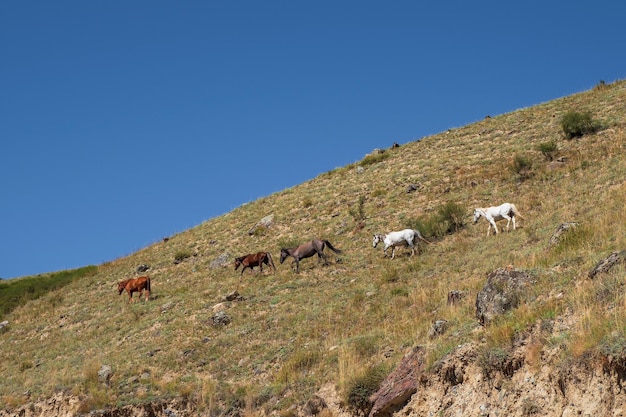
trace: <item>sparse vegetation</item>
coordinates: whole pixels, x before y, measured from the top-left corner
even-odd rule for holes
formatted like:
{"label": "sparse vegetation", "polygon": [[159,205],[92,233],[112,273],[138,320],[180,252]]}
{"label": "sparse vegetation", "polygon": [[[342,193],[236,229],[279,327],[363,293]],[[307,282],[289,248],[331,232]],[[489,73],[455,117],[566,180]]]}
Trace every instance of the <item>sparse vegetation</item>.
{"label": "sparse vegetation", "polygon": [[[81,412],[174,397],[187,397],[210,415],[292,415],[325,385],[337,386],[338,396],[356,410],[369,408],[369,396],[412,346],[424,345],[428,371],[435,371],[460,346],[475,344],[481,347],[472,364],[491,377],[516,371],[512,346],[536,325],[541,333],[524,359],[533,366],[547,366],[544,349],[558,352],[554,371],[560,387],[566,387],[571,367],[590,358],[619,372],[626,362],[624,265],[591,280],[587,272],[613,251],[626,249],[626,195],[624,187],[626,136],[623,123],[580,141],[565,141],[558,151],[566,162],[555,172],[532,166],[533,175],[519,182],[510,168],[516,155],[535,160],[547,138],[563,136],[556,116],[565,108],[582,108],[613,121],[626,119],[626,82],[619,83],[485,120],[367,157],[357,165],[371,167],[359,171],[340,169],[249,204],[120,259],[87,270],[73,278],[52,279],[53,274],[0,282],[2,318],[10,323],[0,334],[0,407],[15,407],[30,400],[22,394],[28,389],[33,400],[66,391],[81,396]],[[520,297],[518,306],[486,328],[479,328],[475,316],[475,295],[484,284],[487,272],[506,266],[531,272],[534,282]],[[372,248],[372,232],[396,230],[408,224],[435,242],[418,256],[386,258]],[[524,214],[517,231],[485,237],[486,223],[465,225],[473,207],[512,201]],[[344,251],[340,257],[328,252],[330,265],[324,266],[314,258],[303,261],[299,275],[278,262],[280,248],[294,246],[314,237],[325,238]],[[130,303],[118,296],[114,283],[133,274],[142,263],[150,264],[154,297],[148,302]],[[228,261],[223,268],[214,262],[258,250],[271,252],[278,270],[239,274]],[[581,223],[552,247],[547,244],[556,227],[569,220]],[[268,232],[248,234],[250,225],[271,213],[277,220]],[[94,372],[100,363],[113,367],[110,388],[96,382]],[[450,326],[443,336],[428,340],[428,329],[435,319],[446,319]],[[217,327],[209,323],[220,308],[230,317],[230,324]],[[531,398],[521,409],[527,415],[539,415],[545,412]],[[452,288],[469,295],[449,306],[445,298]],[[362,228],[345,227],[364,214],[367,208],[367,224]],[[406,193],[407,183],[419,183],[419,192]],[[38,294],[38,290],[55,281],[55,285]],[[174,265],[174,259],[189,259]]]}
{"label": "sparse vegetation", "polygon": [[524,155],[520,154],[516,154],[513,161],[513,170],[518,176],[521,180],[525,180],[530,178],[532,174],[532,162],[530,158]]}
{"label": "sparse vegetation", "polygon": [[357,412],[367,414],[371,405],[369,398],[373,393],[375,393],[384,379],[388,370],[380,366],[374,366],[368,368],[361,374],[351,379],[348,383],[346,388],[345,401],[349,408]]}
{"label": "sparse vegetation", "polygon": [[390,157],[392,153],[388,152],[383,152],[375,152],[366,156],[364,159],[359,162],[359,165],[363,167],[370,165],[372,165],[380,162]]}
{"label": "sparse vegetation", "polygon": [[362,194],[358,199],[356,205],[349,208],[349,213],[352,217],[357,225],[363,222],[366,218],[364,209],[364,205],[366,198]]}
{"label": "sparse vegetation", "polygon": [[551,141],[545,142],[540,143],[537,147],[537,150],[541,152],[544,156],[546,160],[550,161],[554,160],[556,153],[557,155],[558,149],[558,145],[557,147],[556,141],[552,140]]}
{"label": "sparse vegetation", "polygon": [[180,250],[175,253],[174,258],[174,263],[177,264],[182,262],[186,259],[191,257],[193,253],[189,250]]}

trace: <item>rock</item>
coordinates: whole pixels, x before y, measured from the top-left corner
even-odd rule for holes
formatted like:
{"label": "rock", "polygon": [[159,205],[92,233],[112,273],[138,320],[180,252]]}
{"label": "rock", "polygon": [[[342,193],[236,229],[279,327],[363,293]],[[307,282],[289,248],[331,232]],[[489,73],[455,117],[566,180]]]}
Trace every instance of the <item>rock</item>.
{"label": "rock", "polygon": [[560,225],[555,231],[552,235],[549,241],[549,243],[551,246],[555,245],[559,243],[563,234],[573,229],[578,226],[578,223],[574,222],[565,222]]}
{"label": "rock", "polygon": [[246,299],[238,293],[239,292],[235,290],[224,297],[222,298],[222,302],[229,301],[243,301]]}
{"label": "rock", "polygon": [[102,365],[99,371],[98,372],[98,381],[102,384],[108,387],[110,386],[110,380],[113,372],[111,366],[107,365]]}
{"label": "rock", "polygon": [[317,395],[315,395],[307,401],[303,408],[303,414],[306,416],[316,416],[320,414],[324,410],[329,409],[324,399]]}
{"label": "rock", "polygon": [[388,417],[405,406],[410,399],[412,395],[416,393],[418,388],[418,376],[422,372],[424,364],[424,348],[417,346],[403,358],[401,362],[398,366],[383,382],[379,390],[370,397],[370,400],[373,405],[368,417]]}
{"label": "rock", "polygon": [[610,254],[607,258],[600,261],[588,274],[589,278],[592,279],[599,273],[606,273],[616,265],[620,263],[624,263],[626,259],[626,251],[622,251],[618,252],[616,251]]}
{"label": "rock", "polygon": [[523,292],[525,287],[533,283],[533,279],[527,273],[510,268],[501,268],[492,272],[488,275],[486,284],[481,291],[477,294],[476,303],[476,317],[483,326],[488,325],[496,317],[518,306],[523,296]]}
{"label": "rock", "polygon": [[228,266],[229,262],[230,254],[226,253],[223,253],[220,255],[215,259],[211,262],[210,267],[211,269],[222,268]]}
{"label": "rock", "polygon": [[452,290],[448,292],[447,300],[447,304],[450,305],[455,305],[459,303],[465,296],[466,295],[462,292],[458,290]]}
{"label": "rock", "polygon": [[433,339],[436,337],[444,334],[448,327],[448,322],[445,320],[436,320],[432,325],[428,332],[428,335],[429,339]]}
{"label": "rock", "polygon": [[267,216],[263,218],[256,224],[250,229],[248,231],[248,235],[254,235],[258,233],[259,229],[268,229],[273,225],[274,219],[274,215],[272,214]]}
{"label": "rock", "polygon": [[231,319],[229,315],[224,311],[219,311],[211,317],[210,322],[213,326],[225,326],[231,323]]}

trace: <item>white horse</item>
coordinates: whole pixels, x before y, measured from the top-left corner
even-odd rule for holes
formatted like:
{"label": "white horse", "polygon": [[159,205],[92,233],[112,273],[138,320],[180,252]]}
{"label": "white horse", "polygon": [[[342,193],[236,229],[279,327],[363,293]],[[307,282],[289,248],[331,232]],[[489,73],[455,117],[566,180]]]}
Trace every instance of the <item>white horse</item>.
{"label": "white horse", "polygon": [[474,224],[476,224],[481,217],[484,217],[489,223],[487,234],[489,236],[492,225],[497,235],[498,233],[498,229],[495,222],[506,219],[507,221],[506,229],[509,230],[509,225],[512,221],[514,231],[516,228],[516,222],[515,218],[517,217],[524,218],[519,212],[514,204],[508,203],[500,204],[502,205],[486,208],[476,208],[474,211]]}
{"label": "white horse", "polygon": [[389,247],[392,247],[392,254],[391,259],[394,259],[395,255],[395,248],[398,246],[407,246],[411,248],[411,255],[415,255],[415,246],[418,242],[416,241],[417,237],[427,243],[431,243],[429,241],[422,237],[421,233],[417,230],[411,229],[404,229],[406,230],[391,232],[385,235],[381,234],[375,234],[373,238],[373,247],[376,248],[377,244],[384,241],[384,255],[387,256],[386,252]]}

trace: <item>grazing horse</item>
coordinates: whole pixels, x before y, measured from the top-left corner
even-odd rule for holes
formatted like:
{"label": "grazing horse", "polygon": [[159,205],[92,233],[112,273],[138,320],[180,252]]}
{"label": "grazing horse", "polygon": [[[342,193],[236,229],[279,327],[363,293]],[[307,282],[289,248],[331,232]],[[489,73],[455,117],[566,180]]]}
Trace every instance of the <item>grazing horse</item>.
{"label": "grazing horse", "polygon": [[135,291],[139,293],[139,299],[141,299],[142,294],[145,289],[146,293],[145,299],[148,300],[151,288],[150,280],[149,276],[142,276],[137,278],[125,280],[118,283],[119,296],[125,289],[129,296],[129,302],[133,302],[132,295]]}
{"label": "grazing horse", "polygon": [[489,225],[487,233],[487,236],[489,236],[492,225],[497,235],[498,233],[498,229],[495,222],[505,219],[507,220],[506,228],[508,232],[510,221],[512,220],[514,231],[516,228],[516,222],[515,218],[517,217],[524,218],[519,212],[514,204],[508,203],[500,204],[502,205],[486,208],[476,208],[474,211],[474,223],[475,225],[482,216],[488,221]]}
{"label": "grazing horse", "polygon": [[281,249],[280,261],[281,265],[287,257],[292,256],[296,265],[296,272],[299,272],[299,260],[310,257],[316,254],[318,255],[318,261],[323,258],[324,260],[324,265],[328,264],[327,258],[323,251],[326,245],[327,246],[336,253],[342,253],[342,251],[336,248],[327,240],[320,240],[316,239],[302,244],[296,247]]}
{"label": "grazing horse", "polygon": [[411,248],[411,256],[415,254],[415,245],[419,243],[416,239],[420,239],[427,243],[431,243],[423,237],[419,231],[415,229],[406,229],[399,231],[391,232],[387,234],[375,234],[373,238],[373,247],[376,248],[378,243],[384,242],[384,256],[387,257],[386,251],[391,246],[392,250],[391,260],[395,258],[395,250],[397,246],[407,246]]}
{"label": "grazing horse", "polygon": [[274,264],[270,252],[258,252],[255,254],[250,254],[236,258],[234,263],[236,271],[242,264],[243,266],[241,273],[241,276],[245,269],[250,268],[253,272],[253,267],[258,266],[260,269],[261,274],[263,269],[263,264],[267,265],[271,268],[273,268],[276,272],[276,268]]}

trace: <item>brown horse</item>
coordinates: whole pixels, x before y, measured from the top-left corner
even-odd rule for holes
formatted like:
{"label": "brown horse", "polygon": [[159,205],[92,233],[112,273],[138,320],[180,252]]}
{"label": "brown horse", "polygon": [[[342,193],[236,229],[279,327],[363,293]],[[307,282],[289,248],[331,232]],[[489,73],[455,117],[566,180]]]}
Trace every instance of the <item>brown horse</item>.
{"label": "brown horse", "polygon": [[280,261],[281,265],[287,257],[292,256],[296,265],[296,272],[299,272],[299,260],[310,257],[316,254],[318,255],[318,261],[323,258],[324,260],[324,265],[329,264],[326,256],[323,252],[325,246],[327,246],[336,253],[341,253],[342,251],[336,248],[327,240],[321,240],[316,239],[302,244],[296,247],[281,249]]}
{"label": "brown horse", "polygon": [[130,279],[122,281],[118,283],[119,296],[125,289],[129,296],[128,302],[133,302],[132,295],[135,291],[139,293],[139,299],[141,299],[142,294],[145,289],[146,295],[145,299],[148,300],[151,288],[150,280],[149,276],[144,276],[133,279]]}
{"label": "brown horse", "polygon": [[270,252],[258,252],[255,254],[250,254],[246,255],[236,258],[234,263],[236,271],[242,264],[243,266],[241,273],[241,276],[247,267],[253,271],[253,267],[258,266],[260,269],[261,274],[263,269],[263,264],[267,265],[271,268],[273,268],[276,272],[276,268],[274,264]]}

